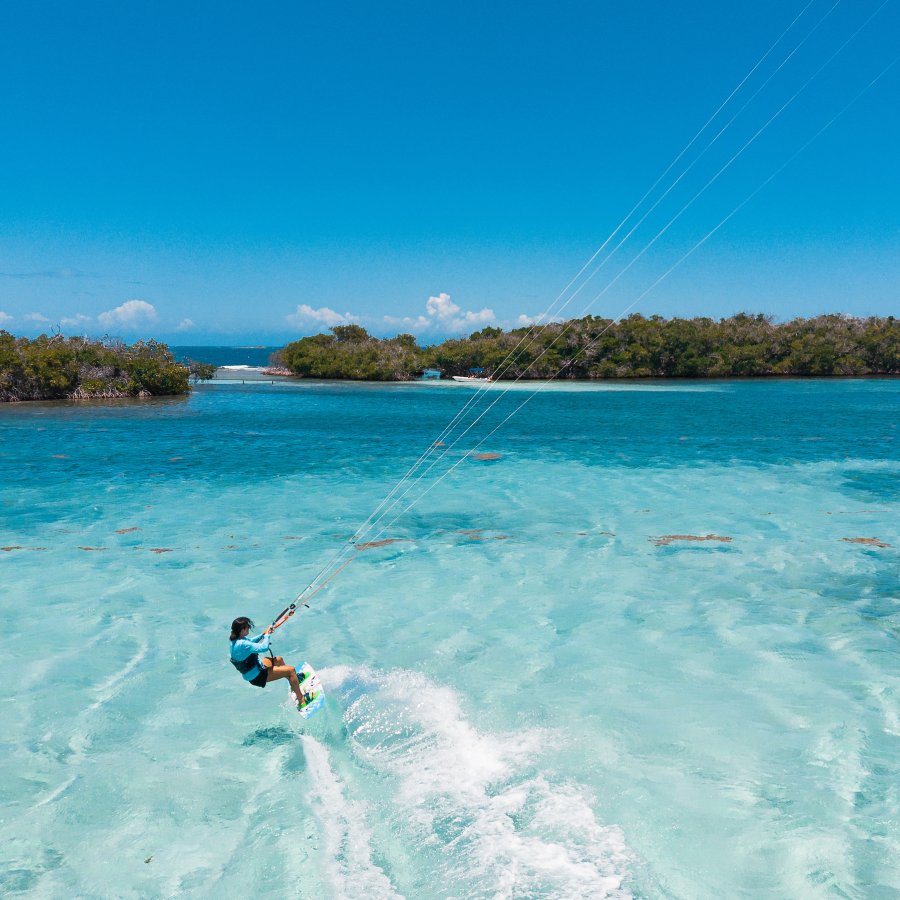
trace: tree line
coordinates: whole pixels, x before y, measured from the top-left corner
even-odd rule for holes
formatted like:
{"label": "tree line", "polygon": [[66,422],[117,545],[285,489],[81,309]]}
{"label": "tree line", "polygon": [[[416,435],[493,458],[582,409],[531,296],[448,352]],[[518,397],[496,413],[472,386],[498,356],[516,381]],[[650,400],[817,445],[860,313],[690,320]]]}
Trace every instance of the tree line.
{"label": "tree line", "polygon": [[190,378],[213,377],[215,366],[197,363],[177,364],[167,345],[153,340],[141,341],[129,345],[117,340],[91,340],[83,337],[41,336],[32,340],[0,330],[0,401],[105,398],[187,394],[190,390]]}
{"label": "tree line", "polygon": [[718,320],[704,317],[687,319],[635,314],[620,321],[591,316],[564,322],[512,329],[488,327],[465,337],[425,347],[410,333],[379,340],[357,324],[335,326],[330,333],[301,338],[278,351],[275,360],[295,374],[306,377],[364,380],[405,380],[419,376],[426,368],[440,369],[445,376],[462,375],[479,368],[502,379],[581,379],[695,377],[900,375],[900,324],[893,316],[860,318],[834,314],[775,323],[771,316],[743,313]]}

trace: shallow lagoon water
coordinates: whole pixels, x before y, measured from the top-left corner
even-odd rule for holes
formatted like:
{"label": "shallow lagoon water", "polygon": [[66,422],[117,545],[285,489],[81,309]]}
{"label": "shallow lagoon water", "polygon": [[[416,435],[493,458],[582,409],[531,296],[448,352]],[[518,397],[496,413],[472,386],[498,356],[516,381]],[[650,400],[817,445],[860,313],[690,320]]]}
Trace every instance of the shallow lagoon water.
{"label": "shallow lagoon water", "polygon": [[[900,604],[898,596],[900,381],[848,380],[572,385],[544,389],[481,447],[499,459],[467,459],[379,535],[398,542],[364,551],[276,638],[276,652],[317,666],[329,691],[328,709],[305,724],[287,707],[287,687],[246,688],[226,662],[228,622],[239,613],[267,622],[312,578],[472,394],[471,386],[221,383],[200,386],[188,400],[5,406],[0,411],[0,455],[3,465],[0,607],[11,647],[0,663],[6,683],[0,776],[0,891],[38,897],[228,897],[269,890],[291,897],[890,897],[900,891]],[[513,391],[422,482],[429,485],[524,398]],[[657,542],[665,535],[716,536],[725,540]]]}

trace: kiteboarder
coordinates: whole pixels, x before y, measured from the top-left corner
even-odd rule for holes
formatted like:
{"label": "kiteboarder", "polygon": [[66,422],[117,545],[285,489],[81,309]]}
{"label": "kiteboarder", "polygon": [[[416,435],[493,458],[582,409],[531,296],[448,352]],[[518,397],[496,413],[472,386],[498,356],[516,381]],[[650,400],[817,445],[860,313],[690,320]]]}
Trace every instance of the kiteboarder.
{"label": "kiteboarder", "polygon": [[302,692],[296,669],[286,664],[281,656],[262,656],[269,648],[270,636],[275,629],[272,625],[262,633],[254,637],[247,637],[254,623],[249,618],[241,616],[235,619],[231,625],[230,644],[230,661],[241,674],[244,680],[255,686],[263,688],[271,681],[287,678],[299,704],[303,705],[311,699]]}

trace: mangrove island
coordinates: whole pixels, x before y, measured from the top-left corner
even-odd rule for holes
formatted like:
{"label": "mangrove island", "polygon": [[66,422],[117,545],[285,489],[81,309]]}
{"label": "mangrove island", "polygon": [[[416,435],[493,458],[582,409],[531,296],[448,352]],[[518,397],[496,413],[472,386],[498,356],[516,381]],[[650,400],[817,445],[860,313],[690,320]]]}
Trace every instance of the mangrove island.
{"label": "mangrove island", "polygon": [[432,346],[421,346],[411,333],[379,340],[357,324],[335,325],[330,333],[304,337],[287,345],[275,355],[275,362],[297,376],[325,379],[378,380],[408,380],[432,368],[452,377],[480,369],[498,379],[716,378],[758,376],[851,376],[900,374],[900,324],[893,316],[858,318],[835,314],[775,323],[771,316],[743,313],[727,318],[670,318],[634,314],[620,321],[590,316],[584,318],[505,330],[489,326],[464,338],[447,340]]}
{"label": "mangrove island", "polygon": [[212,377],[216,366],[200,363],[177,364],[167,345],[153,340],[139,341],[129,345],[118,340],[93,340],[81,337],[41,336],[32,340],[0,330],[0,401],[10,401],[142,397],[185,394],[189,392],[191,379]]}

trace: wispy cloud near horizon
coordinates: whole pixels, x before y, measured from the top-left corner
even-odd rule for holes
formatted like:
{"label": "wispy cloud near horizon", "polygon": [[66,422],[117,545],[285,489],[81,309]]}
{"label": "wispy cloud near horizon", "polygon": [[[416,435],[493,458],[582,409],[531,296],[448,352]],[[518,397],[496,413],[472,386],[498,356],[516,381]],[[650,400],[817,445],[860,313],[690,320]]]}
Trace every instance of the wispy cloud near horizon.
{"label": "wispy cloud near horizon", "polygon": [[0,277],[15,279],[38,279],[45,278],[49,279],[70,278],[90,278],[97,277],[97,274],[82,271],[77,269],[66,267],[27,272],[0,272]]}
{"label": "wispy cloud near horizon", "polygon": [[383,323],[397,327],[408,327],[419,331],[452,333],[487,325],[496,320],[494,312],[491,308],[484,307],[479,311],[465,311],[457,304],[452,301],[449,294],[443,292],[435,296],[430,296],[426,302],[425,315],[401,317],[383,316]]}
{"label": "wispy cloud near horizon", "polygon": [[71,317],[65,317],[60,320],[60,325],[63,327],[80,327],[92,321],[92,318],[80,313],[78,313]]}
{"label": "wispy cloud near horizon", "polygon": [[562,316],[548,316],[544,312],[536,315],[520,314],[513,324],[516,327],[526,327],[536,325],[555,323],[566,321]]}
{"label": "wispy cloud near horizon", "polygon": [[300,327],[315,323],[332,327],[336,325],[358,321],[358,317],[349,312],[342,314],[326,306],[316,309],[306,304],[299,304],[294,312],[284,317],[289,324]]}

